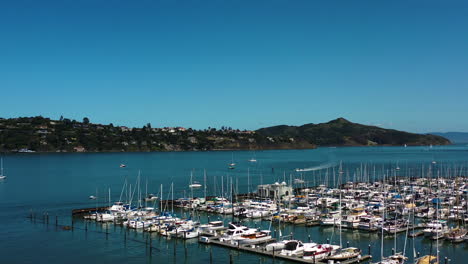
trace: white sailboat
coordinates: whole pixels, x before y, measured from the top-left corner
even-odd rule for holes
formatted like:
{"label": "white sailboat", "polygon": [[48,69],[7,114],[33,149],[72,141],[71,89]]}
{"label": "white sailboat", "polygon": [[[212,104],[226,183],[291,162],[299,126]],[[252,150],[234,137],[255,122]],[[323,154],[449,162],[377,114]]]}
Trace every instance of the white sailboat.
{"label": "white sailboat", "polygon": [[1,158],[0,161],[0,180],[2,180],[6,178],[8,176],[4,175],[3,162],[3,158]]}
{"label": "white sailboat", "polygon": [[234,162],[233,153],[232,156],[232,160],[230,164],[229,165],[229,169],[235,169],[236,163]]}
{"label": "white sailboat", "polygon": [[248,161],[253,163],[258,161],[256,160],[255,156],[255,152],[251,159],[248,160]]}
{"label": "white sailboat", "polygon": [[191,175],[189,188],[201,188],[202,186],[199,182],[195,181],[191,181],[193,180],[193,172],[191,172]]}

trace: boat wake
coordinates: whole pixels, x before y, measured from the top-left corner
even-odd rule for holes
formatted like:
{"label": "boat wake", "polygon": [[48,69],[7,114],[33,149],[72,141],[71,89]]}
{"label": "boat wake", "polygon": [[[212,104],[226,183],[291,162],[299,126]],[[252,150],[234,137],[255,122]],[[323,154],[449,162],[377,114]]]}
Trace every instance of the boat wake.
{"label": "boat wake", "polygon": [[297,172],[304,172],[315,171],[330,168],[338,165],[338,163],[334,162],[330,162],[332,163],[328,163],[313,167],[307,168],[301,168],[303,169],[297,168],[294,170]]}

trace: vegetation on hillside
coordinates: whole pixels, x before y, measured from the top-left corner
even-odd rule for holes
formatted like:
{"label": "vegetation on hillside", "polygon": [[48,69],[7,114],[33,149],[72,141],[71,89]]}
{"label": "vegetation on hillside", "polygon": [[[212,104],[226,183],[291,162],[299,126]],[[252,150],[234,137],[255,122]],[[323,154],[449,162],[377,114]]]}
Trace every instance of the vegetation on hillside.
{"label": "vegetation on hillside", "polygon": [[313,142],[319,146],[357,146],[380,145],[396,145],[401,146],[405,144],[409,145],[443,145],[450,144],[450,141],[443,137],[434,135],[426,135],[411,133],[390,129],[386,129],[378,127],[353,123],[343,118],[339,118],[326,123],[316,124],[307,124],[300,126],[277,126],[256,130],[259,134],[267,136],[273,136],[292,137],[310,142]]}
{"label": "vegetation on hillside", "polygon": [[7,152],[25,151],[29,150],[43,152],[90,152],[113,151],[177,151],[194,150],[263,149],[294,148],[314,148],[314,145],[306,142],[298,142],[292,141],[288,138],[276,137],[268,137],[258,134],[254,131],[241,131],[226,127],[220,129],[210,128],[203,130],[196,130],[189,128],[176,127],[154,128],[149,123],[141,128],[130,128],[121,126],[94,124],[86,117],[80,122],[62,117],[58,120],[53,120],[39,116],[37,117],[29,117],[5,119],[0,119],[0,151]]}
{"label": "vegetation on hillside", "polygon": [[80,122],[62,117],[58,120],[53,120],[39,116],[5,119],[0,119],[0,151],[5,152],[27,151],[50,152],[70,152],[141,151],[181,151],[250,149],[254,150],[267,149],[294,149],[313,148],[321,146],[404,145],[437,145],[450,144],[450,141],[440,136],[416,134],[353,123],[341,118],[322,124],[308,124],[301,126],[277,126],[260,129],[256,131],[238,130],[226,127],[220,129],[210,128],[203,130],[196,130],[189,128],[175,127],[153,128],[149,123],[141,128],[130,128],[121,126],[94,124],[86,117]]}

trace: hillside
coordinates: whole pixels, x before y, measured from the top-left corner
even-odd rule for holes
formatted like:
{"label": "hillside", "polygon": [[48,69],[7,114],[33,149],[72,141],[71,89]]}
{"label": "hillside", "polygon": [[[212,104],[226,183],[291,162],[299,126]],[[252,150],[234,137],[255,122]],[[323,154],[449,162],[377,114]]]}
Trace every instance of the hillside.
{"label": "hillside", "polygon": [[468,143],[468,132],[435,132],[431,133],[428,133],[428,134],[440,136],[444,137],[450,140],[452,143],[457,144]]}
{"label": "hillside", "polygon": [[259,134],[269,137],[290,137],[314,143],[319,146],[357,146],[380,145],[431,145],[445,145],[450,144],[450,141],[443,137],[434,135],[424,135],[411,133],[395,130],[353,123],[343,118],[339,118],[326,123],[314,124],[307,124],[300,126],[288,126],[284,125],[264,128],[255,131]]}
{"label": "hillside", "polygon": [[241,130],[224,127],[220,129],[210,128],[202,130],[195,130],[190,128],[176,127],[153,128],[150,123],[140,128],[131,128],[124,126],[105,125],[91,123],[87,117],[81,122],[64,118],[53,120],[39,116],[7,119],[0,118],[0,152],[27,152],[31,151],[44,152],[117,152],[148,151],[195,151],[218,150],[255,150],[278,149],[309,149],[318,146],[356,146],[379,145],[439,145],[450,144],[450,141],[442,137],[433,135],[421,135],[353,123],[341,118],[323,124],[308,124],[301,126],[277,126],[265,128],[254,131]]}
{"label": "hillside", "polygon": [[84,118],[82,122],[65,118],[53,120],[39,116],[37,117],[28,117],[5,119],[0,118],[0,152],[28,152],[32,151],[43,152],[123,152],[146,151],[179,151],[234,150],[253,149],[257,150],[268,149],[294,149],[315,148],[314,144],[301,140],[296,141],[288,139],[274,139],[258,134],[254,131],[243,131],[225,127],[221,129],[210,128],[203,130],[195,130],[190,128],[176,127],[153,128],[150,123],[140,128],[131,128],[124,126],[107,125],[90,123],[89,118]]}

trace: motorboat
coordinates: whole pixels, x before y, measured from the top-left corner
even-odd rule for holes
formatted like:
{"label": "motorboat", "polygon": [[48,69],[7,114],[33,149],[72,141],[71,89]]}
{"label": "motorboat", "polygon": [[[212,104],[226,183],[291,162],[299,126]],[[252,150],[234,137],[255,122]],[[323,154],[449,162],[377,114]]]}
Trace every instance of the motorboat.
{"label": "motorboat", "polygon": [[320,220],[320,225],[325,226],[333,226],[340,225],[341,221],[341,216],[339,211],[335,211],[328,213],[329,214],[323,216]]}
{"label": "motorboat", "polygon": [[434,220],[427,224],[425,229],[423,229],[423,232],[425,236],[429,236],[430,237],[440,233],[445,233],[449,231],[447,224],[448,223],[444,220]]}
{"label": "motorboat", "polygon": [[357,228],[359,224],[360,220],[361,217],[367,215],[367,214],[363,208],[356,208],[349,214],[345,216],[344,217],[341,222],[342,227],[345,228]]}
{"label": "motorboat", "polygon": [[281,241],[268,244],[265,246],[265,250],[268,252],[275,251],[281,251],[290,240],[283,240]]}
{"label": "motorboat", "polygon": [[221,236],[219,240],[222,242],[226,242],[233,241],[233,239],[240,237],[243,235],[247,235],[249,234],[256,233],[258,229],[253,229],[243,226],[238,223],[233,222],[228,224],[228,230]]}
{"label": "motorboat", "polygon": [[111,212],[106,212],[104,213],[97,213],[96,216],[96,221],[101,222],[110,222],[114,221],[115,217]]}
{"label": "motorboat", "polygon": [[374,231],[378,229],[379,228],[379,224],[382,220],[382,218],[380,217],[375,216],[371,215],[364,215],[366,216],[361,216],[360,219],[358,226],[358,229],[368,231]]}
{"label": "motorboat", "polygon": [[304,245],[301,241],[297,240],[291,240],[287,242],[284,247],[281,251],[280,253],[281,255],[290,256],[299,257],[303,256],[304,250]]}
{"label": "motorboat", "polygon": [[158,197],[153,194],[148,194],[146,198],[145,197],[145,201],[149,202],[154,201],[158,199]]}

